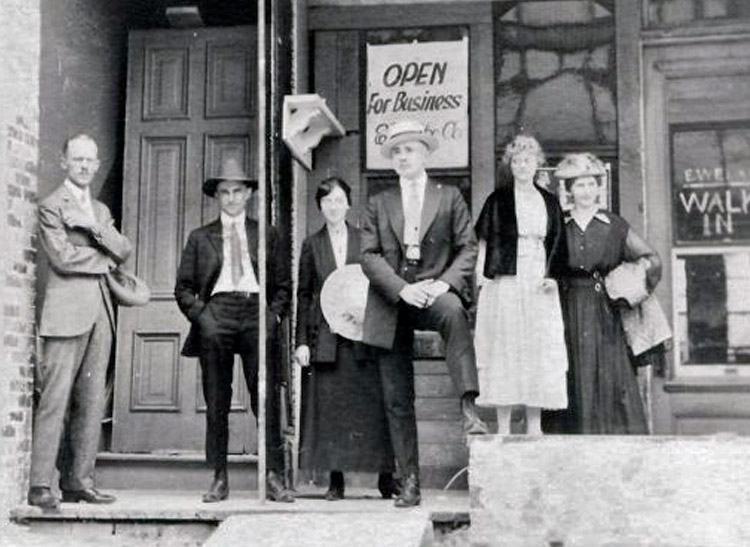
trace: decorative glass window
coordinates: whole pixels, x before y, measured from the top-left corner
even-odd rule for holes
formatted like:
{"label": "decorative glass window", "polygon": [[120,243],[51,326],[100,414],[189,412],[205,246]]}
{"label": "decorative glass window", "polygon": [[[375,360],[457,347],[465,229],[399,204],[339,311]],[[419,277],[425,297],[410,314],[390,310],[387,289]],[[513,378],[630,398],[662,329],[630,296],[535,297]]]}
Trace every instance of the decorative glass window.
{"label": "decorative glass window", "polygon": [[734,19],[743,19],[750,18],[750,3],[745,0],[647,0],[647,27],[664,27],[685,26],[703,22],[719,22]]}
{"label": "decorative glass window", "polygon": [[[518,133],[532,134],[540,141],[547,156],[547,165],[554,166],[566,152],[592,152],[612,167],[609,191],[613,198],[617,196],[617,85],[614,0],[561,0],[556,1],[521,1],[494,4],[495,66],[495,142],[498,160],[506,144]],[[497,186],[505,185],[510,176],[509,169],[499,164]],[[619,207],[616,199],[612,199],[609,205],[615,213]]]}
{"label": "decorative glass window", "polygon": [[613,11],[604,6],[614,2],[597,2],[592,0],[503,3],[495,4],[496,145],[501,148],[520,130],[533,134],[548,148],[589,150],[608,145],[614,147],[617,141],[615,24]]}

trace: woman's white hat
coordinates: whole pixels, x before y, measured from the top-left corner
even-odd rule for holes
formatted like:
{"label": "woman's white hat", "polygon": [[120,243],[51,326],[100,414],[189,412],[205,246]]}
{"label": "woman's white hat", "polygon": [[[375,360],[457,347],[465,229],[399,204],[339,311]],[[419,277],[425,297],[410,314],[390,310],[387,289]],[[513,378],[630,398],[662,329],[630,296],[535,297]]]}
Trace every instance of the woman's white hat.
{"label": "woman's white hat", "polygon": [[587,176],[601,176],[606,174],[605,166],[597,157],[587,151],[583,153],[574,153],[568,154],[561,160],[556,169],[554,176],[561,179],[570,179]]}

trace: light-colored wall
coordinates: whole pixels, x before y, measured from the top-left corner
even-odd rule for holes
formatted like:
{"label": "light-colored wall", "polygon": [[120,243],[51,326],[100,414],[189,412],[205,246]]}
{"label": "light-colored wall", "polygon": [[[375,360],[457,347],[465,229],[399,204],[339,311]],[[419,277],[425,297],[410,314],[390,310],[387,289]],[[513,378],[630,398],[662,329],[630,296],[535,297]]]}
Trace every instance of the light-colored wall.
{"label": "light-colored wall", "polygon": [[32,236],[36,223],[35,206],[37,183],[39,124],[39,90],[40,14],[39,0],[3,0],[0,5],[0,86],[0,216],[3,235],[0,242],[0,352],[0,463],[0,523],[9,509],[23,498],[28,478],[28,463],[31,423],[34,348],[34,247]]}

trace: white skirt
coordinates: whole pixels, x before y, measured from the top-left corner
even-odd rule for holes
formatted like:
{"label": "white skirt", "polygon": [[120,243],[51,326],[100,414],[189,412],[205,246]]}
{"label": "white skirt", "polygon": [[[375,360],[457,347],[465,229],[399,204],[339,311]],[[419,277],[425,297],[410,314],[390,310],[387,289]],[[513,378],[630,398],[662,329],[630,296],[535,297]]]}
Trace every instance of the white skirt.
{"label": "white skirt", "polygon": [[480,394],[476,403],[485,406],[500,406],[520,404],[548,409],[562,409],[567,407],[566,373],[568,364],[560,302],[556,281],[549,279],[553,288],[546,290],[541,289],[542,278],[534,275],[500,276],[486,282],[479,293],[475,335],[475,341]]}

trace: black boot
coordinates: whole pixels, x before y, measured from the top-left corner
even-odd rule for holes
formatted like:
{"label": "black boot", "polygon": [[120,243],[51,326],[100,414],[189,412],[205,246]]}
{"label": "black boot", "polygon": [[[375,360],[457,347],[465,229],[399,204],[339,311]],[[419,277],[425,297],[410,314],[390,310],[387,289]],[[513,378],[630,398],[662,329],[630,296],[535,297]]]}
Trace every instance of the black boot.
{"label": "black boot", "polygon": [[398,496],[401,491],[401,486],[399,481],[394,478],[392,472],[380,472],[378,478],[378,489],[380,492],[383,499],[390,499],[394,496]]}
{"label": "black boot", "polygon": [[344,499],[345,484],[343,472],[339,471],[330,471],[329,488],[325,495],[325,499],[328,501],[336,501]]}
{"label": "black boot", "polygon": [[463,430],[466,435],[475,435],[486,434],[490,431],[487,426],[477,414],[475,402],[476,395],[472,394],[465,394],[461,399],[461,410],[463,422]]}
{"label": "black boot", "polygon": [[229,494],[228,475],[226,467],[222,466],[217,468],[214,474],[214,478],[207,492],[202,497],[202,501],[205,503],[213,503],[227,499]]}

